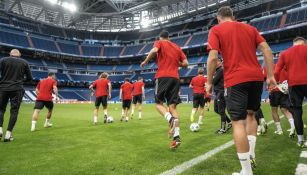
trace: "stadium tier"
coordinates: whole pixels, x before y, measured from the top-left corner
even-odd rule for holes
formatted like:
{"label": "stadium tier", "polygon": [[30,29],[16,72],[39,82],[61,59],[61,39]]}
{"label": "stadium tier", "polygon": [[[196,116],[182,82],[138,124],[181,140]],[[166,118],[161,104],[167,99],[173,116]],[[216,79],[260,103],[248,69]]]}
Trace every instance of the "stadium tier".
{"label": "stadium tier", "polygon": [[[144,55],[150,51],[153,46],[153,42],[160,31],[156,30],[139,34],[133,33],[126,35],[122,32],[115,35],[111,32],[106,34],[107,36],[102,35],[98,32],[83,31],[71,29],[63,29],[45,24],[31,23],[31,20],[22,20],[18,17],[12,19],[4,14],[4,16],[0,16],[0,42],[4,45],[15,46],[21,48],[32,49],[49,53],[57,53],[60,55],[70,55],[74,57],[83,57],[83,62],[75,61],[70,58],[70,61],[51,58],[45,58],[41,56],[32,57],[28,56],[24,58],[30,63],[35,81],[46,77],[47,72],[51,70],[57,72],[56,75],[59,81],[64,82],[78,82],[87,83],[86,86],[97,79],[99,72],[109,72],[112,83],[119,84],[123,82],[124,78],[129,78],[134,81],[140,76],[148,83],[153,82],[157,65],[153,62],[145,66],[145,69],[140,69],[139,62],[135,63],[105,64],[96,61],[96,63],[86,61],[86,59],[95,58],[97,59],[104,58],[128,59]],[[198,27],[197,23],[192,22],[185,25],[182,24],[168,27],[171,36],[171,40],[188,52],[194,48],[205,49],[208,36],[208,30],[204,30]],[[296,24],[305,22],[307,17],[307,12],[306,8],[298,8],[289,10],[285,13],[278,13],[251,20],[250,24],[254,26],[261,31],[272,31]],[[188,56],[190,66],[186,69],[179,69],[179,73],[180,77],[189,79],[197,74],[197,69],[206,64],[208,54],[198,51]],[[291,46],[292,43],[288,41],[282,42],[278,42],[272,41],[270,45],[274,53],[277,54]],[[76,99],[80,100],[89,99],[87,95],[86,99],[78,94],[71,93],[65,91],[63,97],[70,97],[67,95],[78,95]],[[130,41],[133,37],[138,38],[138,42],[133,42],[126,45],[125,41]],[[263,58],[258,52],[259,62],[263,67]],[[94,39],[96,42],[91,42],[79,39]],[[115,46],[110,41],[118,39]],[[206,25],[210,25],[211,22],[207,20]],[[194,28],[198,30],[191,30],[194,32],[187,32]],[[183,93],[189,91],[184,88]]]}
{"label": "stadium tier", "polygon": [[254,175],[307,175],[307,141],[306,137],[307,85],[307,0],[0,0],[0,175],[140,175]]}

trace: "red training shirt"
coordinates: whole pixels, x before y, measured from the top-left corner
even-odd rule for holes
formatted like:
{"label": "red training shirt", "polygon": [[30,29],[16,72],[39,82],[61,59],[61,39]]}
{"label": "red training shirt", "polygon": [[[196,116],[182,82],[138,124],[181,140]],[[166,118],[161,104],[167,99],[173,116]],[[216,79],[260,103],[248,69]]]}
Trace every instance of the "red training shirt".
{"label": "red training shirt", "polygon": [[49,78],[48,76],[48,78],[40,80],[40,81],[37,86],[36,88],[38,89],[38,95],[36,100],[45,101],[52,101],[52,95],[53,87],[56,86],[57,86],[57,81],[52,78]]}
{"label": "red training shirt", "polygon": [[101,78],[99,79],[95,81],[94,80],[93,87],[96,88],[96,97],[108,96],[109,95],[108,88],[108,84],[111,82],[107,79],[105,78]]}
{"label": "red training shirt", "polygon": [[278,61],[276,66],[275,73],[277,74],[277,78],[278,77],[282,76],[280,74],[281,69],[286,68],[288,72],[288,85],[289,87],[293,86],[302,85],[307,85],[307,46],[305,45],[298,45],[292,47],[281,53]]}
{"label": "red training shirt", "polygon": [[122,100],[132,100],[132,96],[133,86],[130,82],[126,82],[121,85],[122,95]]}
{"label": "red training shirt", "polygon": [[275,74],[275,70],[277,66],[275,66],[274,71],[274,76],[277,82],[281,83],[286,80],[288,80],[287,73],[287,71],[285,67],[284,68],[280,70],[279,74],[276,72]]}
{"label": "red training shirt", "polygon": [[172,42],[167,40],[159,40],[154,43],[154,47],[158,48],[159,50],[157,54],[157,58],[156,60],[158,67],[157,74],[156,72],[155,78],[168,77],[170,77],[179,79],[179,76],[178,69],[181,65],[179,63],[186,59],[187,59],[181,48],[179,46]]}
{"label": "red training shirt", "polygon": [[144,83],[141,81],[135,81],[137,82],[133,83],[133,94],[134,96],[139,95],[141,95],[143,93],[142,88],[144,87]]}
{"label": "red training shirt", "polygon": [[255,81],[263,81],[263,76],[261,67],[257,59],[256,52],[257,47],[260,43],[265,42],[264,38],[260,35],[256,28],[244,23],[233,21],[227,21],[215,26],[210,30],[208,40],[208,50],[216,50],[221,52],[223,58],[224,64],[224,84],[225,88],[238,84],[246,82]]}
{"label": "red training shirt", "polygon": [[207,77],[206,79],[203,75],[200,75],[193,77],[190,84],[193,86],[193,94],[204,94],[205,92],[205,84],[207,81]]}

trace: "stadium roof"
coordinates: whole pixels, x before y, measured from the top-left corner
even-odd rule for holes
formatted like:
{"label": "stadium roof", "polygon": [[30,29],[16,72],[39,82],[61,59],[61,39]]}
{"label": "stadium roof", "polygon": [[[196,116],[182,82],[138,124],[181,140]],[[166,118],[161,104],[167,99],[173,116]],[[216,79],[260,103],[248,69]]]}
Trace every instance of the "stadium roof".
{"label": "stadium roof", "polygon": [[2,6],[5,11],[23,16],[42,22],[66,28],[74,28],[79,30],[100,31],[125,31],[143,29],[157,27],[171,22],[182,21],[190,18],[194,18],[198,15],[207,14],[215,10],[222,5],[229,5],[234,6],[238,9],[242,9],[272,1],[274,0],[2,0]]}

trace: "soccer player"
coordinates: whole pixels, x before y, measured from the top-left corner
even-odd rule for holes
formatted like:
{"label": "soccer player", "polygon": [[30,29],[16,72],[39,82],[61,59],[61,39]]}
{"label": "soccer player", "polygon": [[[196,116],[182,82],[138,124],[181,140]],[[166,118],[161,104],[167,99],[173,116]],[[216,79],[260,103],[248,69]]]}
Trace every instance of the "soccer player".
{"label": "soccer player", "polygon": [[205,85],[207,81],[207,80],[204,76],[204,72],[203,68],[199,68],[198,71],[198,75],[192,78],[191,82],[189,87],[193,89],[193,106],[192,111],[190,117],[190,121],[193,122],[194,122],[194,116],[198,109],[199,107],[199,114],[198,124],[202,124],[203,116],[204,116],[204,112],[205,98],[204,100]]}
{"label": "soccer player", "polygon": [[36,89],[37,98],[35,103],[34,112],[32,118],[32,122],[31,131],[35,131],[36,124],[39,116],[40,111],[42,110],[44,106],[48,109],[48,114],[47,112],[46,120],[44,126],[45,128],[50,127],[52,127],[52,124],[50,122],[54,105],[52,99],[52,91],[54,91],[56,97],[56,101],[59,101],[57,85],[57,81],[55,79],[55,73],[50,72],[49,74],[48,72],[48,77],[44,79],[40,80],[40,81],[37,86]]}
{"label": "soccer player", "polygon": [[133,88],[133,84],[131,84],[129,78],[125,78],[125,82],[121,85],[120,90],[120,100],[122,100],[122,108],[124,112],[120,120],[122,122],[125,117],[125,121],[128,122],[129,118],[128,119],[129,113],[129,111],[131,106],[132,94]]}
{"label": "soccer player", "polygon": [[[94,81],[94,83],[88,88],[93,92],[94,92],[94,87],[96,90],[96,98],[95,103],[94,116],[93,121],[94,119],[94,124],[97,124],[98,120],[98,113],[100,104],[102,104],[103,108],[104,118],[104,123],[108,122],[106,121],[108,116],[107,106],[109,104],[107,103],[108,99],[111,99],[111,94],[112,88],[111,83],[108,79],[108,74],[104,72],[104,73],[101,74],[98,80]],[[93,93],[91,94],[93,95]]]}
{"label": "soccer player", "polygon": [[[156,108],[161,115],[165,117],[169,124],[169,137],[172,138],[171,148],[177,148],[181,143],[180,137],[179,116],[176,107],[180,102],[180,98],[179,93],[180,85],[178,69],[180,67],[187,67],[188,63],[187,59],[185,55],[179,46],[169,40],[169,33],[166,31],[162,31],[160,34],[160,40],[155,42],[153,49],[149,53],[146,59],[139,65],[143,68],[156,54],[156,59],[158,66],[157,72],[155,76],[156,82],[155,96]],[[169,107],[169,112],[166,106],[164,106],[165,101]]]}
{"label": "soccer player", "polygon": [[7,130],[4,138],[4,142],[9,142],[13,140],[12,133],[18,117],[18,114],[24,93],[23,84],[26,81],[32,81],[32,75],[28,63],[24,59],[20,58],[21,54],[18,49],[13,49],[10,53],[10,57],[5,57],[0,59],[0,117],[0,141],[3,136],[3,126],[4,116],[9,99],[11,107],[10,112],[10,118]]}
{"label": "soccer player", "polygon": [[131,120],[133,117],[136,106],[138,106],[138,118],[141,119],[142,117],[142,102],[145,98],[145,94],[143,78],[141,77],[140,77],[137,79],[139,80],[134,83],[133,84],[133,102],[131,116]]}
{"label": "soccer player", "polygon": [[208,39],[208,45],[209,55],[207,65],[207,73],[208,77],[207,92],[212,93],[212,78],[218,62],[218,51],[223,55],[224,73],[225,98],[228,111],[232,120],[234,139],[235,144],[242,169],[240,173],[234,173],[232,174],[249,175],[253,175],[252,166],[255,167],[255,152],[257,128],[257,122],[255,118],[255,112],[260,108],[263,83],[263,76],[262,69],[257,59],[256,53],[257,47],[263,54],[265,63],[267,70],[267,84],[270,89],[274,88],[276,84],[273,67],[274,65],[272,51],[264,39],[259,33],[256,28],[244,23],[234,21],[233,10],[229,7],[221,7],[217,13],[217,17],[219,24],[211,28]]}
{"label": "soccer player", "polygon": [[277,77],[282,76],[278,74],[282,71],[282,69],[286,68],[288,73],[288,84],[289,90],[290,106],[290,110],[293,115],[294,119],[295,126],[298,138],[298,146],[303,147],[307,147],[307,142],[304,143],[304,126],[302,118],[303,113],[302,104],[305,96],[306,98],[307,96],[307,51],[306,40],[301,37],[296,37],[293,42],[293,47],[292,47],[281,53],[281,54],[277,63],[275,71]]}
{"label": "soccer player", "polygon": [[[276,130],[274,133],[278,135],[282,135],[283,133],[278,112],[278,108],[279,106],[281,111],[288,120],[291,128],[290,129],[289,137],[294,137],[295,133],[295,129],[294,120],[292,115],[289,111],[289,95],[282,92],[277,88],[274,88],[269,94],[270,103],[271,107],[272,115],[276,128]],[[277,78],[275,75],[275,78],[278,83],[283,83],[281,82],[287,81],[287,72],[285,66],[284,68],[279,71],[281,72],[277,72],[275,73],[280,75]]]}
{"label": "soccer player", "polygon": [[[224,94],[225,93],[224,88],[224,69],[221,61],[218,61],[218,64],[216,69],[215,72],[212,83],[213,83],[213,89],[216,96],[214,103],[214,108],[215,112],[221,116],[221,128],[215,132],[219,134],[223,134],[225,133],[230,129],[232,128],[232,124],[230,119],[229,118],[226,114],[225,109],[226,111],[226,104]],[[228,123],[227,129],[226,127],[226,123]]]}

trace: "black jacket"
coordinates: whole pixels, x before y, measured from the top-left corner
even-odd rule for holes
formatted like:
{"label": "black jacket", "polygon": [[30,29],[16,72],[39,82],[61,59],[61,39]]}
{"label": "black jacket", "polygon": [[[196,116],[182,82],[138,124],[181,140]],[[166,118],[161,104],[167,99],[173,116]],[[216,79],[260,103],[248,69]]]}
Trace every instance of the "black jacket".
{"label": "black jacket", "polygon": [[23,90],[23,83],[27,81],[31,81],[33,78],[28,64],[27,61],[21,58],[11,57],[5,57],[0,59],[0,91],[12,91]]}
{"label": "black jacket", "polygon": [[223,66],[222,66],[218,68],[217,68],[213,78],[213,88],[215,92],[218,91],[224,91],[224,77],[223,72],[224,74]]}

